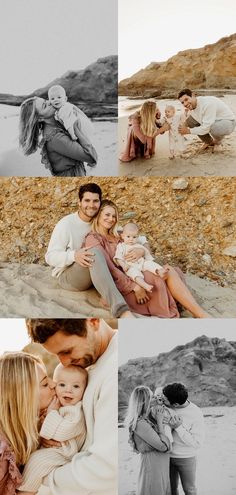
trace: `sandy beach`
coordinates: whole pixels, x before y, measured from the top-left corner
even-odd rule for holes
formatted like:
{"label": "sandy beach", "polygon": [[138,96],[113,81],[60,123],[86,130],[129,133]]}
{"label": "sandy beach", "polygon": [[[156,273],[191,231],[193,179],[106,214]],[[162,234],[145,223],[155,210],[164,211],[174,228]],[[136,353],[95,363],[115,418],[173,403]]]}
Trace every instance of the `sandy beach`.
{"label": "sandy beach", "polygon": [[[39,151],[30,156],[25,157],[18,147],[18,133],[19,107],[4,105],[0,105],[0,176],[22,176],[43,177],[52,176],[41,162]],[[102,121],[93,121],[94,133],[94,142],[98,155],[98,162],[95,168],[86,167],[88,176],[118,176],[117,151],[117,122],[108,120]]]}
{"label": "sandy beach", "polygon": [[[205,417],[206,433],[206,438],[203,446],[198,455],[197,474],[197,481],[198,493],[201,495],[234,495],[236,491],[235,456],[236,455],[235,438],[235,422],[236,406],[232,407],[218,407],[208,407],[202,409]],[[135,495],[137,478],[139,466],[139,455],[134,453],[129,446],[127,442],[127,435],[124,428],[119,428],[119,495]],[[182,487],[178,494],[183,495]]]}
{"label": "sandy beach", "polygon": [[[231,135],[224,138],[221,145],[215,147],[214,154],[210,149],[200,153],[201,143],[199,137],[186,135],[186,153],[185,158],[176,157],[173,161],[168,158],[169,153],[168,136],[167,132],[163,135],[158,137],[156,141],[156,153],[150,160],[139,159],[126,163],[120,162],[119,169],[119,175],[124,176],[190,176],[236,176],[236,129]],[[119,156],[125,145],[127,132],[128,116],[136,111],[145,100],[131,100],[121,96],[119,104],[119,118],[118,122],[119,140]],[[181,104],[176,100],[156,100],[163,116],[166,104],[173,104],[178,112],[181,111]],[[224,96],[223,100],[233,111],[236,116],[236,95],[230,95],[228,94]]]}
{"label": "sandy beach", "polygon": [[[49,267],[35,264],[1,263],[0,268],[0,317],[45,317],[52,318],[56,316],[61,318],[88,317],[94,316],[102,318],[108,318],[112,317],[111,313],[100,305],[99,296],[95,289],[79,292],[66,291],[59,287],[56,280],[51,277],[51,271]],[[195,275],[187,274],[186,279],[188,284],[197,300],[210,315],[215,318],[231,318],[236,317],[235,298],[236,300],[236,288],[222,287],[213,282],[199,278]],[[186,310],[180,315],[185,318],[192,317]]]}

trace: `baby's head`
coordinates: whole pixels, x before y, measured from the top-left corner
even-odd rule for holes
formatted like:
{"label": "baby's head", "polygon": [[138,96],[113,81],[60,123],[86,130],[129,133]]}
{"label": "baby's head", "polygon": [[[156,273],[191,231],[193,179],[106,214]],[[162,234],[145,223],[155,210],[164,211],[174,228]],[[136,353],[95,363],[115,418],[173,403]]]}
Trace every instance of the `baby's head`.
{"label": "baby's head", "polygon": [[172,105],[167,105],[165,109],[165,114],[166,118],[170,118],[174,116],[175,114],[175,107]]}
{"label": "baby's head", "polygon": [[48,91],[48,97],[49,101],[54,108],[56,109],[60,109],[62,105],[64,105],[67,100],[67,98],[65,90],[62,86],[58,85],[53,85],[55,86],[50,87]]}
{"label": "baby's head", "polygon": [[164,404],[163,398],[163,394],[162,387],[157,387],[154,392],[153,398],[154,396],[155,398],[157,403],[160,404]]}
{"label": "baby's head", "polygon": [[138,238],[138,226],[135,224],[130,222],[124,226],[121,236],[121,237],[125,244],[130,245],[132,245],[136,243]]}
{"label": "baby's head", "polygon": [[56,384],[56,389],[55,387],[56,394],[60,402],[61,406],[74,405],[81,400],[82,400],[85,389],[87,385],[88,375],[86,370],[78,366],[72,365],[65,367],[61,364],[60,364],[55,368],[53,376],[53,380]]}

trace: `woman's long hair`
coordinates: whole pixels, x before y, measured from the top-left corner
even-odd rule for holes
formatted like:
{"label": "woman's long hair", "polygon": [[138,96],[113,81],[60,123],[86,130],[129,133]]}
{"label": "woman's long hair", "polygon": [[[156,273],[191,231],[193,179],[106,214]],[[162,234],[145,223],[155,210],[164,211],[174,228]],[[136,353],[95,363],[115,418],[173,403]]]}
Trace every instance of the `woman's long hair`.
{"label": "woman's long hair", "polygon": [[132,392],[129,401],[127,414],[125,420],[125,424],[129,430],[131,432],[135,431],[138,419],[142,417],[147,418],[149,414],[150,410],[150,404],[153,394],[150,388],[146,386],[137,386]]}
{"label": "woman's long hair", "polygon": [[6,438],[15,453],[16,461],[18,465],[24,464],[27,462],[32,451],[36,450],[38,443],[37,421],[39,410],[39,387],[37,375],[37,363],[42,364],[41,360],[33,355],[21,352],[7,353],[0,357],[0,431]]}
{"label": "woman's long hair", "polygon": [[115,237],[119,237],[117,231],[118,217],[119,215],[117,207],[113,201],[106,199],[102,201],[101,204],[99,211],[95,218],[93,219],[92,226],[92,231],[100,234],[101,233],[100,231],[99,222],[100,216],[103,210],[108,206],[114,208],[116,215],[116,221],[114,225],[114,226],[109,229],[109,234],[113,234]]}
{"label": "woman's long hair", "polygon": [[156,117],[157,107],[156,108],[156,103],[152,101],[145,101],[141,107],[140,112],[140,128],[144,135],[150,137],[152,137],[156,129],[155,121]]}
{"label": "woman's long hair", "polygon": [[19,144],[23,151],[24,155],[29,155],[35,152],[38,148],[41,124],[38,120],[38,116],[35,105],[36,99],[38,97],[31,97],[23,102],[20,108],[19,131]]}

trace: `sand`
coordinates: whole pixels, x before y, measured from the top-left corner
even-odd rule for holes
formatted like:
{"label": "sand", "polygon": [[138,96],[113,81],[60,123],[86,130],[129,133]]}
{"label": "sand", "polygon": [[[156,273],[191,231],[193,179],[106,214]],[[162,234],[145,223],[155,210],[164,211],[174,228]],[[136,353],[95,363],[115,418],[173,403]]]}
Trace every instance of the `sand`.
{"label": "sand", "polygon": [[[216,406],[218,407],[211,407],[203,408],[203,414],[205,415],[206,437],[204,444],[198,455],[197,474],[197,481],[198,493],[201,495],[234,495],[236,492],[236,483],[235,460],[236,453],[235,436],[235,422],[236,406],[230,407]],[[139,455],[134,453],[127,443],[127,436],[125,431],[122,427],[119,431],[119,495],[135,495],[139,464]],[[183,495],[183,491],[181,487],[179,495]]]}
{"label": "sand", "polygon": [[[66,291],[60,288],[55,280],[51,276],[51,268],[36,264],[1,263],[0,268],[0,317],[35,317],[45,317],[52,318],[59,317],[63,318],[80,317],[91,317],[108,318],[112,317],[110,311],[101,307],[99,295],[95,289],[79,292]],[[235,305],[236,293],[236,288],[222,287],[213,282],[203,279],[191,274],[187,274],[186,279],[188,284],[198,301],[211,316],[217,318],[236,317],[236,309]],[[186,310],[181,316],[187,318],[192,317]]]}
{"label": "sand", "polygon": [[[18,149],[18,131],[19,107],[9,107],[5,105],[0,105],[0,176],[22,176],[43,177],[52,176],[41,162],[41,159],[39,151],[32,155],[27,157]],[[107,120],[105,121],[96,121],[93,123],[94,131],[94,142],[98,155],[98,161],[97,166],[93,168],[86,166],[88,176],[118,176],[117,149],[117,122]]]}
{"label": "sand", "polygon": [[[168,133],[158,137],[156,141],[156,153],[150,160],[138,159],[128,163],[124,163],[120,162],[119,173],[122,176],[200,176],[236,176],[236,129],[231,135],[225,137],[220,146],[215,147],[214,153],[207,149],[204,153],[199,153],[202,144],[198,137],[187,135],[186,146],[186,158],[182,158],[178,157],[173,160],[169,159]],[[140,106],[143,101],[134,100],[129,104],[126,102],[121,110],[118,124],[119,134],[119,156],[123,149],[126,141],[128,116],[136,111]],[[233,111],[236,116],[236,95],[226,95],[223,100]],[[181,104],[177,101],[166,100],[156,101],[163,115],[166,103],[171,103],[175,105],[176,109],[180,110]]]}

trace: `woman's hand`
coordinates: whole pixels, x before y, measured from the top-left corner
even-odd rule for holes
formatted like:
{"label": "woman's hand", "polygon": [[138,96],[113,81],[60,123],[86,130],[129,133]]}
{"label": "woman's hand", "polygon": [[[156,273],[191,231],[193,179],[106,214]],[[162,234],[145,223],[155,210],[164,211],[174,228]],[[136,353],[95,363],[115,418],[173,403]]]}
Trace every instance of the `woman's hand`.
{"label": "woman's hand", "polygon": [[88,250],[92,248],[88,247],[86,248],[82,248],[75,251],[75,255],[74,258],[76,263],[83,267],[91,267],[93,263],[94,259],[94,255],[93,253],[89,253]]}
{"label": "woman's hand", "polygon": [[137,247],[130,249],[128,253],[125,256],[125,260],[128,262],[134,262],[140,259],[145,253],[145,249],[142,247],[135,248]]}
{"label": "woman's hand", "polygon": [[143,288],[136,284],[133,290],[134,290],[136,300],[138,304],[143,304],[148,302],[149,300],[149,298],[146,292]]}

